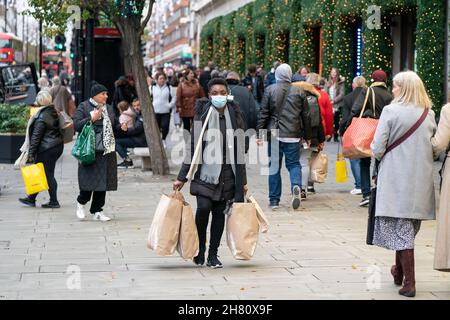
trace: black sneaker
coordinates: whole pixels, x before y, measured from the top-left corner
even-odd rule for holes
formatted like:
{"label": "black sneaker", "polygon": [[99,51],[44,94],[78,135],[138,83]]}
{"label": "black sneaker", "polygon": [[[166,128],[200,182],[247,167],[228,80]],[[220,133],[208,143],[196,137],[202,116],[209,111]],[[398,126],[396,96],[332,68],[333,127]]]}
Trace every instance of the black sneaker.
{"label": "black sneaker", "polygon": [[317,193],[316,192],[314,188],[315,187],[309,186],[307,188],[307,192],[313,194]]}
{"label": "black sneaker", "polygon": [[305,189],[302,189],[301,192],[301,199],[303,200],[307,198],[307,193]]}
{"label": "black sneaker", "polygon": [[59,202],[47,202],[49,203],[42,204],[42,208],[49,208],[53,209],[60,208],[60,206]]}
{"label": "black sneaker", "polygon": [[193,262],[197,265],[199,266],[204,265],[205,259],[205,254],[200,252],[199,253],[196,257],[193,258]]}
{"label": "black sneaker", "polygon": [[218,268],[222,268],[223,267],[222,263],[218,260],[218,256],[215,254],[209,254],[208,257],[207,262],[207,266],[214,269]]}
{"label": "black sneaker", "polygon": [[294,186],[293,190],[292,203],[292,207],[295,211],[296,210],[300,207],[301,201],[300,197],[301,195],[301,190],[299,186]]}
{"label": "black sneaker", "polygon": [[36,206],[35,201],[36,200],[31,200],[30,198],[26,197],[24,198],[19,198],[19,201],[22,203],[31,207],[35,207]]}
{"label": "black sneaker", "polygon": [[363,197],[363,198],[359,205],[361,207],[367,207],[369,205],[370,201],[370,196],[365,196],[367,197]]}
{"label": "black sneaker", "polygon": [[270,202],[269,206],[272,210],[276,210],[280,208],[279,203],[277,202]]}
{"label": "black sneaker", "polygon": [[122,163],[118,164],[118,166],[117,167],[122,169],[123,168],[125,169],[130,168],[130,169],[134,168],[133,163],[131,160],[124,160]]}

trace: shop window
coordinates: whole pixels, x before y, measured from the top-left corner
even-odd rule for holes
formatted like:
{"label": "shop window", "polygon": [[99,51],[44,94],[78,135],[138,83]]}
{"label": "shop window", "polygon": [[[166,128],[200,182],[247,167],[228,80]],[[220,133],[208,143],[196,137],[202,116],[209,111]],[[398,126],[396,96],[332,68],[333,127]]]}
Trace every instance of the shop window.
{"label": "shop window", "polygon": [[392,62],[392,70],[394,75],[399,72],[406,70],[411,70],[416,71],[415,59],[416,60],[415,36],[417,24],[416,14],[415,10],[409,13],[392,17],[391,26],[391,34],[393,43]]}

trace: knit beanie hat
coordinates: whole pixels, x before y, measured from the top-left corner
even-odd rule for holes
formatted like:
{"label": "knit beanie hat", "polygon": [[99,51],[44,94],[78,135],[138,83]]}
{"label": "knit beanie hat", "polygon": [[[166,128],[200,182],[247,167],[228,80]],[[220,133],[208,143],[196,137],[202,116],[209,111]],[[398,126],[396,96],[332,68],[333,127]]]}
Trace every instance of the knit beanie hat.
{"label": "knit beanie hat", "polygon": [[92,85],[91,90],[91,97],[93,97],[103,92],[108,92],[108,90],[105,86],[98,83],[96,83]]}
{"label": "knit beanie hat", "polygon": [[373,81],[378,82],[386,82],[387,80],[387,75],[384,71],[380,69],[381,70],[377,70],[374,72],[373,73],[371,77],[372,77]]}

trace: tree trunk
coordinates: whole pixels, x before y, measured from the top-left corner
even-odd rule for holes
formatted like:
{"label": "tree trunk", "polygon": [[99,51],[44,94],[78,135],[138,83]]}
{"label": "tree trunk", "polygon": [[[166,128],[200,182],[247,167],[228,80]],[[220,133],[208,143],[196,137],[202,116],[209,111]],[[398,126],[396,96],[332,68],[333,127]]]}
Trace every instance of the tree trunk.
{"label": "tree trunk", "polygon": [[143,60],[139,45],[140,35],[138,31],[139,25],[139,19],[137,22],[129,18],[117,22],[119,29],[122,34],[122,38],[124,49],[128,57],[132,73],[135,80],[137,92],[141,105],[142,113],[144,121],[144,127],[146,138],[149,148],[153,174],[158,175],[168,175],[170,172],[168,161],[165,150],[163,146],[160,131],[156,119],[152,102],[147,84]]}

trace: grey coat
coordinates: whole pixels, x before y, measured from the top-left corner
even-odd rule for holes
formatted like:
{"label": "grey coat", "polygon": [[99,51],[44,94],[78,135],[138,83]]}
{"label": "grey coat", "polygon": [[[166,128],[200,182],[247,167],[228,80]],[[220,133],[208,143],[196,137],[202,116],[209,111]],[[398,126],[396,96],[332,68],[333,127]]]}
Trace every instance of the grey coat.
{"label": "grey coat", "polygon": [[[376,216],[425,220],[434,220],[436,215],[435,204],[435,195],[433,175],[433,152],[431,140],[436,130],[435,113],[430,109],[428,116],[416,132],[400,145],[387,154],[380,163],[377,185],[378,183],[376,202]],[[423,108],[407,105],[392,104],[385,107],[381,116],[377,130],[371,147],[375,157],[380,160],[385,152],[386,148],[399,138],[417,122],[423,112]]]}
{"label": "grey coat", "polygon": [[[78,177],[79,189],[83,191],[113,191],[117,190],[117,157],[115,152],[106,155],[96,152],[96,161],[94,164],[86,166],[79,164],[78,173]],[[85,124],[91,120],[90,112],[94,110],[94,106],[88,101],[83,101],[78,107],[73,118],[75,129],[77,132],[81,132]],[[114,128],[115,125],[115,115],[112,107],[108,105],[107,107],[108,115]],[[97,133],[103,131],[103,121],[101,119],[93,123]]]}

